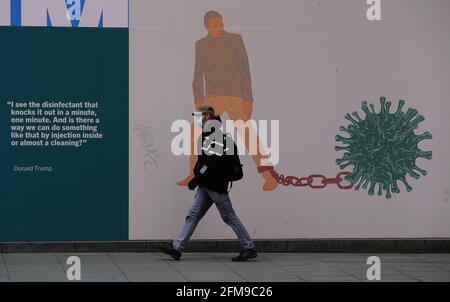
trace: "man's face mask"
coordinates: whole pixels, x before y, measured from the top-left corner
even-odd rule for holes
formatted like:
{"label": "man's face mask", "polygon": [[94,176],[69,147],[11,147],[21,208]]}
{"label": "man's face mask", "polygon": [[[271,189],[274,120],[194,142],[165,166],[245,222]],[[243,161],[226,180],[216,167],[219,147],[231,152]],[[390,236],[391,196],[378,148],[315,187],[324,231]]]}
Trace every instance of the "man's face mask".
{"label": "man's face mask", "polygon": [[202,127],[202,113],[200,112],[196,112],[194,115],[194,122],[198,127]]}

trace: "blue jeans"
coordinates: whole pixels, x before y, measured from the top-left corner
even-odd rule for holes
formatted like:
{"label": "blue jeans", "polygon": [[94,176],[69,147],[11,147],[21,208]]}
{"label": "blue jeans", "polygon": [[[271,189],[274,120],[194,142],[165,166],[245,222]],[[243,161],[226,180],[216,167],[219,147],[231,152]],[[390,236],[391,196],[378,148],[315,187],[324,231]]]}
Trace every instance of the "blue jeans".
{"label": "blue jeans", "polygon": [[199,185],[195,197],[195,201],[188,213],[182,231],[178,234],[173,242],[173,247],[180,252],[184,250],[198,223],[212,205],[214,203],[218,209],[223,221],[233,229],[237,236],[243,249],[250,249],[254,248],[254,244],[247,231],[234,211],[228,194],[223,194],[212,191]]}

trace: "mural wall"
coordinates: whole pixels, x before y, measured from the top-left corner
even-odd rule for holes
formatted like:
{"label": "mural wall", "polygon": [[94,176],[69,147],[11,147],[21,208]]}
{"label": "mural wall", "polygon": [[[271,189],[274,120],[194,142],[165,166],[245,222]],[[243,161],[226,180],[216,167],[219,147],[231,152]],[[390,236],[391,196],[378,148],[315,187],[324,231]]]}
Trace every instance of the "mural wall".
{"label": "mural wall", "polygon": [[[174,120],[183,119],[192,122],[191,113],[199,102],[214,106],[224,120],[250,119],[272,121],[279,120],[279,156],[273,170],[259,169],[262,154],[240,156],[244,166],[244,179],[234,184],[230,194],[234,207],[254,238],[315,238],[448,237],[450,229],[449,177],[450,167],[447,157],[450,147],[448,139],[450,106],[447,100],[450,90],[446,83],[450,75],[449,3],[445,1],[391,1],[382,3],[382,21],[367,21],[365,1],[180,1],[134,1],[131,6],[130,49],[130,239],[171,238],[179,231],[195,194],[182,186],[187,182],[192,161],[187,155],[176,156],[171,153],[171,141],[179,133],[170,131]],[[216,209],[212,209],[200,224],[193,238],[234,238],[232,231],[222,222]],[[204,15],[211,9],[223,15],[224,36],[216,41],[204,27]],[[221,24],[214,24],[214,28],[220,31]]]}
{"label": "mural wall", "polygon": [[[450,2],[446,0],[381,0],[381,21],[369,21],[366,1],[348,0],[0,0],[0,105],[0,151],[2,163],[0,173],[0,241],[122,240],[171,239],[180,231],[196,193],[187,189],[195,160],[196,144],[192,144],[200,133],[192,113],[202,105],[212,106],[222,119],[225,131],[236,138],[245,177],[233,183],[230,194],[234,208],[253,239],[315,238],[393,238],[450,237],[450,121]],[[193,238],[210,239],[235,238],[235,234],[221,219],[214,206],[199,224]],[[235,132],[232,124],[244,126]]]}

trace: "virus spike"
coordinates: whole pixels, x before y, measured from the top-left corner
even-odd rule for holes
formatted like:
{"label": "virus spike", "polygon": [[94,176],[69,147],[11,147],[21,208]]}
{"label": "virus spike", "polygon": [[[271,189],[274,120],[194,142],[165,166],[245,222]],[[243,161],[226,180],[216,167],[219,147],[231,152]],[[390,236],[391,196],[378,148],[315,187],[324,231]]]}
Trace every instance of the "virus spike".
{"label": "virus spike", "polygon": [[371,115],[371,113],[368,107],[367,101],[363,101],[362,104],[361,108],[363,108],[361,109],[365,112],[366,116],[366,119],[370,117]]}
{"label": "virus spike", "polygon": [[380,108],[381,106],[380,112],[382,116],[385,116],[386,114],[386,108],[385,106],[386,102],[386,98],[384,97],[380,97],[380,106],[381,104]]}
{"label": "virus spike", "polygon": [[372,196],[374,195],[374,191],[376,182],[371,182],[371,183],[368,193],[371,197]]}
{"label": "virus spike", "polygon": [[337,165],[341,165],[343,163],[348,161],[346,160],[345,160],[341,158],[342,159],[336,159],[336,163]]}
{"label": "virus spike", "polygon": [[348,167],[349,166],[354,166],[354,164],[349,162],[349,163],[344,164],[339,166],[341,168],[339,169],[344,169]]}
{"label": "virus spike", "polygon": [[351,116],[351,115],[347,113],[345,116],[345,118],[351,122],[354,126],[357,126],[358,125],[358,121],[354,120]]}
{"label": "virus spike", "polygon": [[406,188],[407,192],[408,192],[412,191],[412,187],[409,185],[404,176],[403,176],[400,178],[398,179],[403,182]]}
{"label": "virus spike", "polygon": [[419,150],[418,155],[419,153],[418,157],[420,157],[428,159],[432,159],[432,151],[423,151]]}
{"label": "virus spike", "polygon": [[357,168],[349,175],[348,180],[348,181],[352,183],[356,183],[363,175],[363,171],[362,170]]}
{"label": "virus spike", "polygon": [[350,151],[351,148],[348,146],[342,147],[344,146],[335,146],[335,151],[339,151],[346,150]]}
{"label": "virus spike", "polygon": [[358,159],[362,157],[362,155],[360,154],[351,154],[347,152],[346,154],[345,152],[342,158],[344,160],[353,161]]}
{"label": "virus spike", "polygon": [[376,114],[375,108],[373,103],[370,103],[369,106],[372,113],[372,114]]}
{"label": "virus spike", "polygon": [[399,189],[397,184],[397,180],[393,178],[391,182],[391,187],[392,187],[391,191],[394,193],[400,193],[400,189]]}
{"label": "virus spike", "polygon": [[410,168],[409,167],[405,167],[405,169],[408,173],[408,175],[416,179],[419,179],[420,177],[420,175],[415,172]]}
{"label": "virus spike", "polygon": [[381,196],[382,194],[382,190],[383,186],[381,182],[378,182],[378,196]]}
{"label": "virus spike", "polygon": [[417,143],[423,140],[430,139],[432,139],[432,134],[429,132],[427,131],[422,134],[417,136],[413,139],[414,144],[415,143]]}
{"label": "virus spike", "polygon": [[409,126],[407,130],[408,131],[412,130],[417,128],[419,124],[425,120],[425,118],[421,115],[417,115],[416,118],[409,123]]}
{"label": "virus spike", "polygon": [[365,179],[364,177],[361,177],[357,185],[354,187],[355,191],[359,191],[360,187],[362,183]]}
{"label": "virus spike", "polygon": [[402,109],[405,103],[405,101],[400,99],[398,105],[397,109],[395,113],[395,115],[398,115],[402,113]]}
{"label": "virus spike", "polygon": [[363,121],[359,115],[356,111],[353,111],[352,114],[358,121],[358,122],[362,122]]}
{"label": "virus spike", "polygon": [[410,108],[409,108],[406,113],[404,117],[403,118],[402,125],[407,125],[411,120],[418,112],[416,109]]}
{"label": "virus spike", "polygon": [[392,103],[389,101],[387,101],[386,104],[386,113],[389,114],[390,114],[390,110],[391,106]]}
{"label": "virus spike", "polygon": [[339,135],[336,135],[335,140],[343,143],[344,144],[351,144],[355,142],[352,138],[346,138]]}
{"label": "virus spike", "polygon": [[347,132],[348,134],[352,134],[352,132],[348,129],[343,126],[342,125],[339,129],[341,130],[339,131]]}
{"label": "virus spike", "polygon": [[412,169],[417,171],[423,175],[423,176],[427,175],[427,172],[424,170],[420,168],[414,164],[413,163]]}
{"label": "virus spike", "polygon": [[351,135],[354,134],[352,135],[358,136],[362,138],[366,136],[366,134],[358,130],[359,129],[352,125],[349,125],[348,130],[349,130]]}
{"label": "virus spike", "polygon": [[386,193],[386,197],[387,199],[391,199],[391,195],[390,190],[391,190],[390,188],[390,184],[389,184],[385,187]]}
{"label": "virus spike", "polygon": [[366,177],[365,181],[362,187],[365,191],[366,190],[370,181],[369,177]]}
{"label": "virus spike", "polygon": [[392,193],[399,193],[399,190],[397,186],[397,182],[392,173],[391,172],[387,172],[387,173],[389,180],[389,185],[391,188]]}
{"label": "virus spike", "polygon": [[[381,101],[382,103],[381,112],[380,114],[383,124],[389,121],[390,111],[391,102],[387,101],[384,101],[384,104],[381,98],[380,102]],[[383,99],[385,100],[385,98]]]}
{"label": "virus spike", "polygon": [[352,183],[356,184],[357,182],[357,184],[354,189],[356,190],[354,191],[359,191],[362,181],[363,183],[364,177],[362,177],[358,179],[354,182]]}

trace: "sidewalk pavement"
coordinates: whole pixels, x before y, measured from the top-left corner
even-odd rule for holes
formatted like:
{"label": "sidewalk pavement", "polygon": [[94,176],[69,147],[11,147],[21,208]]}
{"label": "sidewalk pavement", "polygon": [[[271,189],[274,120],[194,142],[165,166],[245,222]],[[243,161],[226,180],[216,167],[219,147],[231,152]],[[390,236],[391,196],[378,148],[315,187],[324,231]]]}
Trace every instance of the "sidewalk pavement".
{"label": "sidewalk pavement", "polygon": [[391,282],[450,281],[450,254],[343,254],[329,253],[325,254],[309,253],[282,254],[278,253],[261,253],[256,261],[251,261],[244,263],[231,262],[230,259],[238,254],[222,253],[184,253],[181,261],[172,260],[169,256],[159,253],[90,253],[68,254],[51,253],[33,254],[14,254],[2,253],[0,257],[0,282],[30,281],[41,282],[67,282],[66,271],[69,267],[66,263],[68,256],[78,256],[81,261],[81,281],[106,282],[110,281],[123,282],[136,282],[147,281],[151,282],[224,281],[264,281],[277,282],[334,281],[349,282],[368,281],[366,275],[367,269],[371,266],[366,263],[368,256],[378,256],[381,261],[381,281]]}

